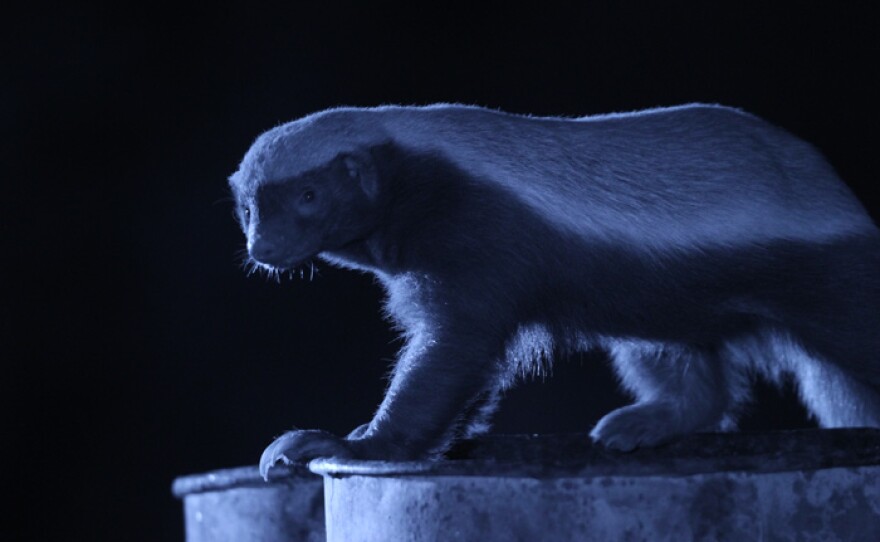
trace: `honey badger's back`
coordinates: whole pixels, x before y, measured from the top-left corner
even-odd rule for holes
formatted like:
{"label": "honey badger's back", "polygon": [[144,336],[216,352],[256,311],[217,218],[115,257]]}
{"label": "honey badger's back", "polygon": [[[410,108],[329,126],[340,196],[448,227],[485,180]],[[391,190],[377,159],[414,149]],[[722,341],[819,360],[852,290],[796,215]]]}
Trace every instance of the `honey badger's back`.
{"label": "honey badger's back", "polygon": [[388,108],[375,111],[382,127],[401,145],[438,152],[470,174],[504,187],[544,218],[586,237],[626,242],[644,248],[737,244],[754,240],[786,238],[812,241],[875,228],[861,206],[842,184],[822,156],[808,144],[755,117],[730,108],[698,104],[686,106],[573,119],[525,117],[470,107]]}

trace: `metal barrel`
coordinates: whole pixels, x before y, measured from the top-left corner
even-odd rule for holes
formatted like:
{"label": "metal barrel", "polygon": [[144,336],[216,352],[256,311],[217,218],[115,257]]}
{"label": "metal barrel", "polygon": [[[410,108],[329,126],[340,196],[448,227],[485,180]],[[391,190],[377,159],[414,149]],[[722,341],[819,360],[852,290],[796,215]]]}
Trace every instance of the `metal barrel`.
{"label": "metal barrel", "polygon": [[661,447],[622,454],[591,446],[586,435],[498,436],[461,444],[449,460],[434,462],[389,462],[316,458],[310,465],[311,471],[324,476],[328,542],[574,541],[799,540],[880,540],[880,429],[837,429],[762,433],[699,434]]}
{"label": "metal barrel", "polygon": [[172,493],[184,502],[186,542],[323,542],[325,538],[323,483],[320,477],[311,473],[304,467],[278,467],[271,470],[268,483],[262,479],[255,465],[180,477],[173,482]]}

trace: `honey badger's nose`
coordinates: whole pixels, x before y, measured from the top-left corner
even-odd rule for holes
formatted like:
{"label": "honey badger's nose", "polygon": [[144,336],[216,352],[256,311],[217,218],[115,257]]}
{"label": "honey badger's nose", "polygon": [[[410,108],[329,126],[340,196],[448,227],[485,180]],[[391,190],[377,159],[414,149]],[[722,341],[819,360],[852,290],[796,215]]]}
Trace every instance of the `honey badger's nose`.
{"label": "honey badger's nose", "polygon": [[247,245],[248,251],[251,257],[256,260],[263,263],[271,263],[281,252],[280,247],[265,237],[259,235],[255,235],[249,240]]}

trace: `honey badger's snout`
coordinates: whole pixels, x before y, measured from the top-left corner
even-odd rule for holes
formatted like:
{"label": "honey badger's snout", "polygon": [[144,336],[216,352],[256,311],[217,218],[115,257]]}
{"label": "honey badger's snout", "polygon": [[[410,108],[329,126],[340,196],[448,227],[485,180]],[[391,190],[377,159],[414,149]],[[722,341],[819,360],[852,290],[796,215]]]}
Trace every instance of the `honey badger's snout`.
{"label": "honey badger's snout", "polygon": [[286,261],[290,259],[285,254],[283,238],[258,233],[254,233],[247,243],[247,249],[251,258],[262,264],[274,267],[290,267],[293,262]]}

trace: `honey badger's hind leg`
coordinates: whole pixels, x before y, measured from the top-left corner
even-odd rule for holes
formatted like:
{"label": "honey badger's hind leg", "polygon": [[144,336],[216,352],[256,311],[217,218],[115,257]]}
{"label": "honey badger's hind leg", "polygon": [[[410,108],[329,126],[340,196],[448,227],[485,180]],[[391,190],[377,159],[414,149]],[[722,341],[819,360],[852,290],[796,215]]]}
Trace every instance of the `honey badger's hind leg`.
{"label": "honey badger's hind leg", "polygon": [[636,403],[613,411],[602,418],[589,434],[594,441],[612,449],[628,451],[641,446],[651,446],[663,443],[678,436],[701,430],[716,430],[723,427],[727,415],[740,400],[733,391],[738,388],[729,386],[716,349],[630,340],[615,340],[609,343],[609,351],[617,374],[623,386],[635,396]]}

